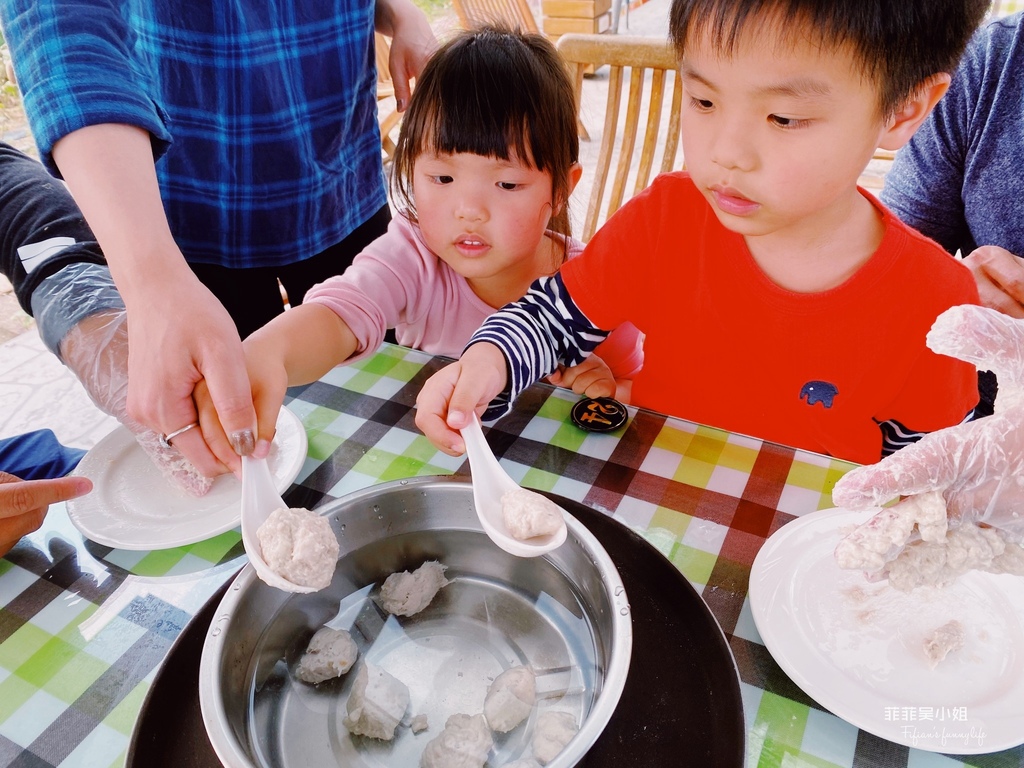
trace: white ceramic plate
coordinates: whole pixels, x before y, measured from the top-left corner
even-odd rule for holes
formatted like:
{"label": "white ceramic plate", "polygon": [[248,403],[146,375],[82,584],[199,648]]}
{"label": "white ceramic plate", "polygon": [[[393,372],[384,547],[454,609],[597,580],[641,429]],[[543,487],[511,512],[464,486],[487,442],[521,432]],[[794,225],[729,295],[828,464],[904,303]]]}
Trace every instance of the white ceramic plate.
{"label": "white ceramic plate", "polygon": [[[837,509],[821,511],[788,523],[771,536],[759,552],[751,570],[749,596],[753,617],[767,649],[792,680],[819,704],[859,728],[896,743],[920,749],[953,754],[980,754],[1003,750],[1024,743],[1024,578],[970,572],[945,589],[920,588],[908,594],[890,588],[886,582],[869,583],[860,572],[839,570],[832,553],[845,530],[866,520],[871,514]],[[955,618],[965,629],[966,645],[932,668],[923,652],[924,639],[933,630]]]}
{"label": "white ceramic plate", "polygon": [[[90,477],[94,485],[92,493],[67,502],[68,515],[75,526],[87,539],[115,548],[134,550],[162,549],[190,544],[204,540],[238,526],[240,519],[241,482],[232,475],[218,476],[207,495],[195,497],[172,485],[142,450],[129,430],[122,425],[105,437],[84,456],[74,473]],[[301,421],[287,407],[282,407],[277,422],[277,429],[268,462],[279,492],[283,493],[297,476],[307,454],[307,437]]]}

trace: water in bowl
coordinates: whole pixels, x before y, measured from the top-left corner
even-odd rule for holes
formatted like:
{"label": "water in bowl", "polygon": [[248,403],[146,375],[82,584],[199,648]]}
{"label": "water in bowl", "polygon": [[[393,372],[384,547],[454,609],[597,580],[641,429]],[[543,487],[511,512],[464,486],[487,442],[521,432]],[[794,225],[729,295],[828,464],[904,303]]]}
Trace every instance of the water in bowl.
{"label": "water in bowl", "polygon": [[[538,713],[550,709],[571,712],[581,725],[601,689],[603,676],[598,660],[604,656],[590,619],[572,583],[547,559],[518,559],[497,549],[479,532],[447,530],[398,535],[367,545],[341,558],[332,585],[324,592],[290,597],[259,638],[250,668],[248,737],[258,764],[270,768],[317,765],[415,767],[427,742],[439,734],[449,716],[459,712],[471,715],[482,712],[487,687],[499,673],[513,666],[530,665],[537,673],[538,703],[529,719],[507,734],[494,734],[495,746],[487,765],[498,766],[532,754],[531,740]],[[365,660],[383,668],[410,688],[411,703],[405,718],[426,713],[430,728],[416,735],[402,724],[391,742],[350,735],[342,723],[355,670]],[[427,609],[411,617],[389,616],[375,600],[381,583],[394,570],[411,570],[434,558],[449,567],[445,575],[450,580]],[[310,637],[322,625],[348,630],[360,649],[358,664],[346,675],[314,686],[299,681],[293,673]]]}

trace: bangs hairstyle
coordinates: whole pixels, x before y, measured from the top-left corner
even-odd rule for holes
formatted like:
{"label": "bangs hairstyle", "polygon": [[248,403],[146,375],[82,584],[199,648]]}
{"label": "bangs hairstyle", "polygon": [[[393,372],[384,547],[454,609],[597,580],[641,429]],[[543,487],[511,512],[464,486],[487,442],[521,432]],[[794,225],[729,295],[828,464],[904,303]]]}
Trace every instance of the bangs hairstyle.
{"label": "bangs hairstyle", "polygon": [[490,25],[459,34],[441,46],[428,62],[418,80],[402,125],[394,156],[391,186],[393,199],[415,217],[412,183],[415,160],[426,151],[441,154],[466,153],[504,160],[515,158],[534,169],[551,173],[553,208],[561,204],[561,210],[548,225],[553,230],[569,236],[568,204],[570,171],[579,158],[575,91],[564,62],[546,37]]}
{"label": "bangs hairstyle", "polygon": [[893,116],[926,80],[936,73],[953,73],[971,35],[980,23],[991,0],[673,0],[670,16],[670,39],[681,57],[687,42],[697,36],[706,37],[722,54],[733,54],[743,31],[763,29],[766,21],[776,33],[802,35],[809,29],[826,47],[850,46],[863,68],[863,73],[878,88],[880,112],[886,118]]}

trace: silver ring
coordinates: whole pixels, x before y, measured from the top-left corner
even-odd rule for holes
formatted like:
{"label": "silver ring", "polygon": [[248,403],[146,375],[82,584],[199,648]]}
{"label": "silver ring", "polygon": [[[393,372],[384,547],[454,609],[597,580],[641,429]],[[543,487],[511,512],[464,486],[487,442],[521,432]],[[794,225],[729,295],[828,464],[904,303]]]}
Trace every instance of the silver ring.
{"label": "silver ring", "polygon": [[166,449],[171,449],[172,446],[170,441],[191,429],[199,426],[199,422],[194,422],[183,427],[168,434],[159,434],[159,444]]}

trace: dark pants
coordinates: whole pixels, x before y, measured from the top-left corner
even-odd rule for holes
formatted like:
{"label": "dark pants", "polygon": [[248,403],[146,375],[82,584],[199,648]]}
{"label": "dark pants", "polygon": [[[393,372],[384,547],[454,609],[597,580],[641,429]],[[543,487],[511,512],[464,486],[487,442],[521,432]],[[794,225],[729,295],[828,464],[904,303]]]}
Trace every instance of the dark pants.
{"label": "dark pants", "polygon": [[389,209],[386,205],[343,240],[311,258],[282,267],[234,269],[211,265],[191,264],[193,271],[223,304],[235,322],[241,338],[245,338],[284,310],[278,279],[284,287],[291,306],[301,305],[307,291],[314,285],[332,276],[343,273],[357,255],[370,243],[385,232],[391,217]]}

